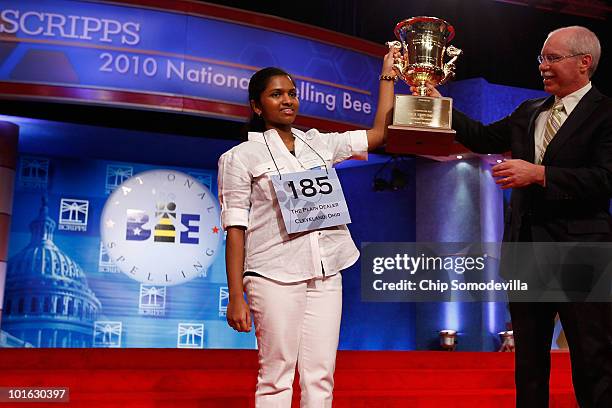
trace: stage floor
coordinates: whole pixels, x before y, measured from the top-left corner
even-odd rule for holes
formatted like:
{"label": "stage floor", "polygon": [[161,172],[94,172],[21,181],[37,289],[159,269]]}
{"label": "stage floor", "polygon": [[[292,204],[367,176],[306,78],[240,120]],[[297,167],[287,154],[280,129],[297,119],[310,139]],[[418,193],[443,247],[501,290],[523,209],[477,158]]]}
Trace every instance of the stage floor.
{"label": "stage floor", "polygon": [[[64,405],[74,407],[253,407],[253,396],[257,373],[257,354],[252,350],[116,349],[0,349],[0,387],[68,387],[70,391],[70,402]],[[447,352],[339,351],[337,360],[334,407],[413,407],[514,407],[513,353],[478,352]],[[562,408],[577,407],[573,394],[568,352],[552,352],[551,407]],[[65,404],[0,403],[0,408],[5,406],[32,407],[50,406],[60,407]],[[294,406],[299,406],[299,389],[294,385]]]}

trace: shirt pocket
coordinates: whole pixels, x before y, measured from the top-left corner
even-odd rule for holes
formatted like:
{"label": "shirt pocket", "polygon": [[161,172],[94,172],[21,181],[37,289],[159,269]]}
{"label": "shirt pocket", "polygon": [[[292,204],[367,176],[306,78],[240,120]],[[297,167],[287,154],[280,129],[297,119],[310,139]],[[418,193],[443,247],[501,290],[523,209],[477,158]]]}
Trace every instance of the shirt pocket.
{"label": "shirt pocket", "polygon": [[332,167],[334,163],[333,160],[333,153],[330,151],[325,150],[320,153],[328,169]]}
{"label": "shirt pocket", "polygon": [[301,160],[301,164],[303,168],[307,170],[316,169],[323,169],[327,168],[329,170],[333,165],[333,156],[332,152],[326,150],[322,150],[317,152],[319,156],[314,153],[307,155],[306,158]]}
{"label": "shirt pocket", "polygon": [[253,184],[253,199],[261,199],[270,200],[275,198],[275,194],[273,190],[273,186],[269,176],[277,175],[283,170],[284,166],[276,164],[272,161],[268,161],[255,166],[252,170]]}

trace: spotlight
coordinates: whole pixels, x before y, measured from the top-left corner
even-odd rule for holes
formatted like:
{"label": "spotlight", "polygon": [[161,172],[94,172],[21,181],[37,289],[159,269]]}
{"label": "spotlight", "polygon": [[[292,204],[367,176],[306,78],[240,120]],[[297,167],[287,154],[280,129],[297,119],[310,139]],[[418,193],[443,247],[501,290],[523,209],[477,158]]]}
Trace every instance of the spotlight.
{"label": "spotlight", "polygon": [[[372,184],[373,191],[387,191],[389,190],[396,191],[404,189],[408,183],[408,176],[400,169],[399,164],[401,163],[402,159],[396,156],[392,156],[375,174]],[[393,163],[391,171],[388,169],[385,171],[389,163]]]}
{"label": "spotlight", "polygon": [[456,158],[460,160],[464,158],[463,157],[462,155],[457,155]]}
{"label": "spotlight", "polygon": [[457,341],[457,332],[454,330],[447,329],[439,331],[440,340],[440,344],[443,350],[448,351],[454,351],[458,342]]}
{"label": "spotlight", "polygon": [[508,330],[497,333],[500,337],[501,342],[501,346],[499,350],[501,352],[514,352],[515,348],[515,344],[514,340],[513,331],[511,330]]}

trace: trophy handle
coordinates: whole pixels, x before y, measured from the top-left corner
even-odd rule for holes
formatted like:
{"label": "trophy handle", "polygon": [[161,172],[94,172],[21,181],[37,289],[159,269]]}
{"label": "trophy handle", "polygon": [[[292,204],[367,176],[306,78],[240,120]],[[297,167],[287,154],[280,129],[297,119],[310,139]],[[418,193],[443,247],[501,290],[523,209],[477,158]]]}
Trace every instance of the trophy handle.
{"label": "trophy handle", "polygon": [[442,79],[439,83],[440,85],[445,83],[449,80],[453,78],[455,74],[454,69],[455,71],[455,65],[454,63],[462,52],[464,52],[460,49],[451,45],[446,50],[447,55],[452,58],[448,62],[444,64],[443,69],[444,73],[444,77]]}
{"label": "trophy handle", "polygon": [[[405,62],[403,58],[399,58],[401,59],[394,59],[393,67],[397,70],[400,74],[404,72],[406,66]],[[385,44],[387,45],[389,49],[394,48],[395,48],[401,51],[403,49],[402,44],[400,41],[395,40],[395,41],[386,42]]]}

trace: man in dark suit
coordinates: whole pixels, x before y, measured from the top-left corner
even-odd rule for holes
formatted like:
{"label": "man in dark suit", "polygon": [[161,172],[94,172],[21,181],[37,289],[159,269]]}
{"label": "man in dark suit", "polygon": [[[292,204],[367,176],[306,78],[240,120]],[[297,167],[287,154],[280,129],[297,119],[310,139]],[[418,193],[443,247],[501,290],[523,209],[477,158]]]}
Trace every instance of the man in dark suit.
{"label": "man in dark suit", "polygon": [[[538,60],[545,91],[552,95],[547,98],[526,101],[506,118],[486,126],[457,111],[453,111],[453,127],[457,132],[457,140],[477,153],[493,153],[512,152],[512,158],[492,167],[492,174],[502,189],[512,188],[511,203],[505,222],[504,241],[525,242],[607,242],[612,241],[612,219],[609,209],[612,196],[612,100],[599,92],[590,82],[600,57],[600,44],[594,33],[583,27],[574,26],[552,31],[545,42]],[[555,316],[559,314],[570,348],[573,382],[577,399],[581,407],[612,407],[612,303],[594,302],[532,303],[510,302],[510,309],[516,346],[515,364],[516,372],[517,408],[547,407],[549,399],[550,350]],[[434,88],[427,87],[432,96],[440,95]]]}

